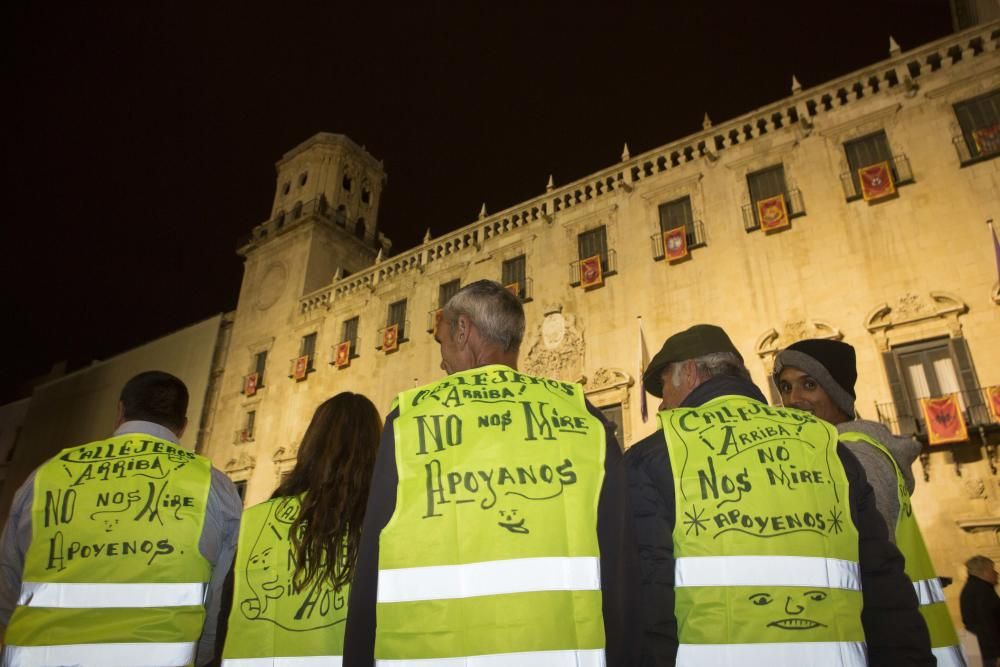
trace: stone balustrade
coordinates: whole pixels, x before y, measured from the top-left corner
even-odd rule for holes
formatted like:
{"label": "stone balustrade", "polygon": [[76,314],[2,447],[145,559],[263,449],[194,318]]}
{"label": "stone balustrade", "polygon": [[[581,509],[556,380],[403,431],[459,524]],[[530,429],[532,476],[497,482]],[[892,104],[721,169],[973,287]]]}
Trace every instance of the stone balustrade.
{"label": "stone balustrade", "polygon": [[[622,162],[561,187],[554,187],[537,197],[486,217],[437,239],[430,239],[422,245],[302,297],[299,312],[306,313],[320,307],[329,308],[333,300],[365,287],[372,289],[382,280],[388,280],[458,252],[478,251],[483,242],[540,221],[551,223],[555,214],[620,191],[631,192],[635,183],[699,159],[717,160],[721,152],[774,132],[798,126],[808,131],[817,119],[857,100],[899,88],[915,94],[922,76],[969,61],[1000,48],[1000,20],[955,34],[907,52],[896,52],[888,59],[813,88],[801,89],[797,86],[791,96],[718,125],[707,124],[702,131],[636,156],[625,155]],[[265,234],[278,223],[273,220],[256,227],[253,235]],[[315,211],[319,205],[316,201],[303,204],[303,213]]]}

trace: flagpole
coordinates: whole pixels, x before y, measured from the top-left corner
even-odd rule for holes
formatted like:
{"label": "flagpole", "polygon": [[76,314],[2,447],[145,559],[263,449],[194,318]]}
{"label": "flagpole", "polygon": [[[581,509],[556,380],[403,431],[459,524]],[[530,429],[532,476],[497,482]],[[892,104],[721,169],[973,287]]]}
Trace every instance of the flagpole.
{"label": "flagpole", "polygon": [[647,361],[646,358],[647,354],[645,346],[644,336],[642,326],[642,316],[637,314],[639,338],[639,379],[638,384],[640,395],[639,399],[640,415],[643,423],[646,423],[648,419],[648,411],[646,393],[643,378],[646,368]]}

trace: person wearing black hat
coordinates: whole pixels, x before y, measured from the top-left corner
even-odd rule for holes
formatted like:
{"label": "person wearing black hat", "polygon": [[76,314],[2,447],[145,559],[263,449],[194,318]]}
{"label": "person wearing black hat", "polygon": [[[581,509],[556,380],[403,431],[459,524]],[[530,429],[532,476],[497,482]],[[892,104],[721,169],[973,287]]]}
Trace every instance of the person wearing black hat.
{"label": "person wearing black hat", "polygon": [[905,572],[913,582],[930,635],[932,650],[940,666],[964,667],[965,663],[957,635],[946,606],[943,589],[913,513],[910,498],[915,486],[911,468],[920,451],[920,444],[913,439],[894,436],[883,424],[857,418],[855,407],[856,357],[854,348],[847,343],[825,339],[807,339],[792,344],[776,356],[772,377],[780,393],[783,405],[806,411],[834,425],[841,441],[859,460],[874,491],[875,503],[889,530],[889,534],[906,558]]}
{"label": "person wearing black hat", "polygon": [[835,429],[806,411],[768,406],[727,334],[717,326],[700,324],[669,337],[642,376],[645,389],[661,399],[658,431],[632,446],[625,456],[643,581],[641,665],[745,664],[750,665],[934,665],[927,629],[919,613],[915,592],[903,571],[903,557],[891,543],[860,463],[839,441]]}

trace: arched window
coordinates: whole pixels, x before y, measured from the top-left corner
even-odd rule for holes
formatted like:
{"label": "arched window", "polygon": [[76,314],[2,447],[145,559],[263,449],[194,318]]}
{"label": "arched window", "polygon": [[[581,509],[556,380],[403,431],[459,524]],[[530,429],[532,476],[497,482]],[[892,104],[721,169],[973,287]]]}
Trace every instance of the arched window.
{"label": "arched window", "polygon": [[351,191],[352,187],[352,181],[351,177],[347,174],[345,174],[342,182],[342,186],[345,191]]}
{"label": "arched window", "polygon": [[357,220],[355,227],[355,235],[359,238],[364,238],[365,232],[365,221],[363,217]]}
{"label": "arched window", "polygon": [[280,211],[277,215],[275,219],[276,223],[276,227],[279,229],[283,227],[285,222],[285,211]]}
{"label": "arched window", "polygon": [[347,217],[346,210],[345,206],[342,204],[337,207],[335,214],[335,221],[338,225],[342,227],[346,227],[346,223]]}
{"label": "arched window", "polygon": [[296,202],[292,210],[292,217],[295,221],[301,216],[302,206],[302,202]]}

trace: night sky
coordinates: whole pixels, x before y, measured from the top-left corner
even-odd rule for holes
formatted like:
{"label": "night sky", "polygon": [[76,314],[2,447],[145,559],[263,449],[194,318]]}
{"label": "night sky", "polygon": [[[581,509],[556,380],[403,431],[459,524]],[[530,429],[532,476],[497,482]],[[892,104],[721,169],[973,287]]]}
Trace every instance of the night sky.
{"label": "night sky", "polygon": [[796,2],[663,1],[655,3],[410,2],[356,9],[369,3],[271,3],[253,12],[243,3],[56,3],[18,1],[5,11],[4,105],[7,112],[0,274],[7,343],[0,369],[0,403],[24,393],[24,382],[63,359],[76,369],[236,306],[242,271],[235,241],[268,216],[274,191],[274,161],[317,131],[343,132],[384,162],[388,176],[378,224],[400,252],[418,244],[428,226],[436,236],[474,221],[483,202],[495,212],[543,192],[549,173],[561,185],[618,161],[625,140],[634,155],[700,130],[706,110],[716,124],[789,95],[793,72],[806,88],[888,57],[889,34],[907,51],[952,31],[947,0]]}

